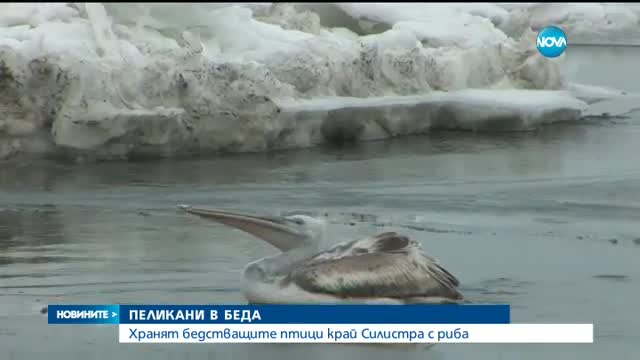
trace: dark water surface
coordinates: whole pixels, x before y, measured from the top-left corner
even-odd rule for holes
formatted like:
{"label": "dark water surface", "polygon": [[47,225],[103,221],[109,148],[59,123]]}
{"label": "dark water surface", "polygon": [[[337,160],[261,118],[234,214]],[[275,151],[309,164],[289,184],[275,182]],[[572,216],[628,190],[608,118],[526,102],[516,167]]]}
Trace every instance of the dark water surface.
{"label": "dark water surface", "polygon": [[[640,313],[637,309],[640,285],[640,119],[637,115],[626,119],[586,121],[580,124],[552,125],[534,133],[516,134],[437,133],[427,136],[364,144],[346,149],[314,149],[273,154],[241,155],[205,160],[70,165],[49,163],[3,164],[0,173],[0,359],[242,359],[249,358],[272,359],[475,359],[637,359],[640,355]],[[342,238],[390,230],[400,230],[416,238],[462,281],[462,289],[470,301],[512,304],[512,321],[540,323],[594,323],[596,336],[594,345],[438,345],[426,351],[338,345],[118,345],[117,328],[94,326],[48,326],[40,308],[50,302],[75,303],[244,303],[239,288],[240,271],[247,262],[270,254],[274,250],[241,232],[179,214],[175,205],[184,203],[259,212],[304,212],[328,217],[332,233]],[[609,86],[640,93],[640,75],[634,65],[640,60],[640,48],[570,48],[569,65],[573,78],[582,83]]]}

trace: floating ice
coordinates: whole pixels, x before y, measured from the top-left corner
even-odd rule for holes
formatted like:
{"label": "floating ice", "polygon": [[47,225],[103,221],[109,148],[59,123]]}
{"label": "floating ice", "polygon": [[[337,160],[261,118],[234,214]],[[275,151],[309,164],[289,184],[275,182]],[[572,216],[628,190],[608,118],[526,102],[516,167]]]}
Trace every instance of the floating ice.
{"label": "floating ice", "polygon": [[[502,130],[525,129],[549,121],[558,121],[577,116],[577,101],[560,92],[537,92],[533,90],[559,90],[567,88],[557,61],[545,60],[535,50],[535,33],[522,28],[517,37],[510,37],[501,29],[516,24],[512,8],[493,4],[275,4],[227,3],[177,4],[145,3],[136,4],[60,3],[52,4],[0,4],[0,136],[0,159],[24,153],[47,154],[63,151],[87,153],[101,158],[126,157],[135,154],[166,156],[190,152],[251,151],[311,145],[340,138],[366,139],[421,132],[441,127]],[[329,96],[337,107],[326,115],[291,110]],[[383,127],[354,137],[349,128],[367,118],[385,118]],[[531,103],[523,104],[520,95],[505,95],[507,89],[530,89],[526,96],[539,102],[536,111]],[[350,110],[353,104],[369,104],[374,110]],[[498,105],[507,98],[519,107]],[[399,110],[400,118],[396,123],[388,115]],[[477,93],[461,91],[470,88],[486,89]]]}
{"label": "floating ice", "polygon": [[590,104],[610,99],[622,97],[628,94],[624,91],[613,88],[574,83],[569,85],[570,91],[578,98]]}

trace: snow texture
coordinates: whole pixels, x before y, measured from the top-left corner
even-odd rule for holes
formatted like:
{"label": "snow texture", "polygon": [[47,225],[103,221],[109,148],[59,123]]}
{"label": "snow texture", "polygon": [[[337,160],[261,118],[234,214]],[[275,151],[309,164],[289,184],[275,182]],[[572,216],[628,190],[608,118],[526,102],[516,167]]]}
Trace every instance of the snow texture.
{"label": "snow texture", "polygon": [[[579,119],[584,104],[565,91],[569,88],[561,73],[562,58],[551,60],[541,57],[535,47],[535,33],[530,27],[560,20],[576,29],[589,28],[606,18],[623,27],[638,23],[636,5],[566,5],[557,9],[534,3],[516,6],[507,3],[441,4],[333,4],[203,3],[183,4],[141,3],[74,3],[0,4],[0,134],[0,160],[23,155],[47,156],[66,154],[97,159],[124,159],[138,155],[158,157],[231,151],[254,151],[309,146],[324,142],[378,138],[417,133],[442,128],[501,131],[527,130],[548,122]],[[317,110],[318,103],[331,102],[332,110]]]}

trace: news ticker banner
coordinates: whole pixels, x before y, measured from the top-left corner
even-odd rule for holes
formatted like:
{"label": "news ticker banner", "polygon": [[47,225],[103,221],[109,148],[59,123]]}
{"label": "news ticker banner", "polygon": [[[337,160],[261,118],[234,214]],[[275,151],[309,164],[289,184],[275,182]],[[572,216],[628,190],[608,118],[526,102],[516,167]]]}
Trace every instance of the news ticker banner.
{"label": "news ticker banner", "polygon": [[593,343],[593,324],[511,324],[509,305],[269,305],[48,305],[48,324],[89,325],[118,325],[120,343]]}

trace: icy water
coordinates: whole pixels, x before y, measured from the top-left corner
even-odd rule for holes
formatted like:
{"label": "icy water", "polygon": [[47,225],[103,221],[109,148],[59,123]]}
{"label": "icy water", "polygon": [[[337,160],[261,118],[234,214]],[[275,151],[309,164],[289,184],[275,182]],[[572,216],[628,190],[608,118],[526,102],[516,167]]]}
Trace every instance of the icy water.
{"label": "icy water", "polygon": [[[636,307],[640,292],[640,148],[640,116],[627,119],[590,120],[580,124],[555,125],[527,134],[493,134],[445,133],[365,144],[345,149],[322,148],[265,155],[239,155],[220,159],[79,165],[44,163],[3,166],[0,171],[0,359],[249,359],[475,359],[637,359],[640,352],[640,313]],[[247,262],[272,253],[273,249],[240,232],[181,214],[174,208],[181,203],[258,212],[304,212],[327,217],[334,235],[344,238],[397,229],[415,237],[462,281],[462,289],[470,301],[511,304],[513,321],[539,323],[595,323],[595,344],[581,345],[439,345],[427,350],[335,345],[118,345],[116,328],[95,326],[49,326],[39,310],[49,302],[78,303],[244,303],[239,288],[240,271]],[[581,47],[569,49],[572,76],[581,83],[611,86],[640,93],[638,63],[640,48]]]}

